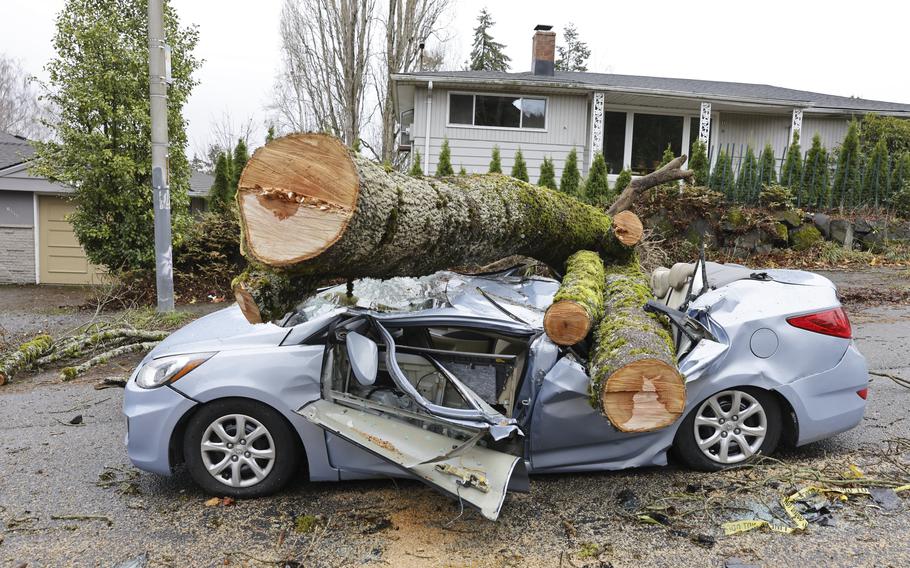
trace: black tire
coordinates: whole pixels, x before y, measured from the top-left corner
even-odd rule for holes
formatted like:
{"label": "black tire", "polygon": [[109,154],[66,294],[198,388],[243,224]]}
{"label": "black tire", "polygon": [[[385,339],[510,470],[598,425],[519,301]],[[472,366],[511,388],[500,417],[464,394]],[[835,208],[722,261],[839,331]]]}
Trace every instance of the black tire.
{"label": "black tire", "polygon": [[[195,482],[207,493],[219,496],[227,496],[235,498],[252,498],[270,495],[280,490],[299,473],[299,466],[302,452],[298,435],[283,417],[271,407],[249,399],[232,398],[213,401],[200,408],[190,419],[185,430],[183,445],[184,459],[188,470]],[[263,479],[247,487],[233,487],[219,481],[209,472],[204,463],[201,448],[202,438],[209,426],[218,420],[233,414],[238,414],[250,417],[266,428],[274,445],[274,463]]]}
{"label": "black tire", "polygon": [[[699,447],[695,435],[695,423],[699,410],[705,402],[716,395],[711,395],[697,404],[682,422],[678,430],[674,441],[673,452],[676,458],[690,468],[703,471],[717,471],[747,463],[755,459],[754,455],[738,463],[724,464],[714,460],[705,455]],[[766,418],[766,434],[755,455],[769,455],[777,448],[782,432],[782,417],[780,405],[773,394],[758,388],[750,387],[735,387],[724,391],[738,391],[746,393],[755,399],[764,411]]]}

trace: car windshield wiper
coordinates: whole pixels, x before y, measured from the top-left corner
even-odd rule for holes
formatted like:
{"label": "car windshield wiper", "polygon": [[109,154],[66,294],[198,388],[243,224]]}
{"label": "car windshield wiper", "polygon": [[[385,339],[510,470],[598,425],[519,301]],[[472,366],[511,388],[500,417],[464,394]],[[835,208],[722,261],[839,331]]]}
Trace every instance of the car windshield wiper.
{"label": "car windshield wiper", "polygon": [[496,308],[503,313],[512,319],[516,321],[525,325],[529,325],[528,323],[505,308],[500,303],[493,299],[491,295],[481,288],[476,286],[476,290],[489,302]]}

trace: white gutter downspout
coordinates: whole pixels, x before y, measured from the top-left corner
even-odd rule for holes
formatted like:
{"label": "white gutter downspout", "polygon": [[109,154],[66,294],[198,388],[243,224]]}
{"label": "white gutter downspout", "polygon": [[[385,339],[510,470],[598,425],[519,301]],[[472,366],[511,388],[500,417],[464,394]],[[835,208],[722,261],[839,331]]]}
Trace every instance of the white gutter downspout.
{"label": "white gutter downspout", "polygon": [[430,121],[432,105],[432,100],[433,80],[428,81],[427,92],[425,124],[425,137],[424,146],[425,150],[424,157],[424,175],[430,175],[429,170],[430,135]]}

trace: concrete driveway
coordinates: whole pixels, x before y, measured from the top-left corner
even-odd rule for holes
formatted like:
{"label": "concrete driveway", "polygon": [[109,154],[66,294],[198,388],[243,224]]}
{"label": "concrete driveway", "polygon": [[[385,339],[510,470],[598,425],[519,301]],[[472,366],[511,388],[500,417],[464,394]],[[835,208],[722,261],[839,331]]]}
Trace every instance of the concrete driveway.
{"label": "concrete driveway", "polygon": [[[131,360],[71,383],[59,383],[47,374],[0,389],[0,566],[113,566],[147,552],[150,566],[547,566],[720,566],[733,557],[759,566],[910,566],[906,537],[910,532],[910,499],[903,497],[894,510],[887,510],[861,495],[833,511],[833,526],[811,525],[804,534],[788,535],[759,531],[725,537],[719,525],[724,521],[774,509],[779,498],[806,484],[791,482],[795,472],[843,471],[855,463],[870,476],[910,467],[910,391],[884,378],[873,379],[867,416],[859,428],[829,440],[781,454],[781,462],[720,474],[695,473],[673,467],[591,474],[534,477],[530,494],[510,494],[498,523],[491,523],[415,482],[396,480],[316,484],[301,481],[276,497],[211,506],[182,470],[169,479],[137,471],[130,466],[122,444],[126,426],[120,413],[121,389],[93,390],[93,381],[106,374],[123,374]],[[910,307],[878,306],[850,311],[858,346],[873,368],[910,377]],[[638,515],[651,511],[665,514],[669,525],[643,523]],[[81,425],[68,424],[77,414],[83,416]]]}

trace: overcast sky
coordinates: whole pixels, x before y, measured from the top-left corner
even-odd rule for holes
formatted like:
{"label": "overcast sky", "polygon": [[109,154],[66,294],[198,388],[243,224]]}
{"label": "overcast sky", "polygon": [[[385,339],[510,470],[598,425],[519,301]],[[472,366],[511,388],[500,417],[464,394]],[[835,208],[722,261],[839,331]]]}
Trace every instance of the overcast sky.
{"label": "overcast sky", "polygon": [[[907,40],[906,23],[910,14],[910,4],[872,0],[856,3],[765,0],[746,4],[726,1],[674,2],[588,2],[572,0],[545,0],[498,1],[454,0],[455,8],[446,20],[449,58],[460,67],[469,55],[472,29],[479,11],[486,5],[495,19],[494,38],[506,44],[514,72],[530,70],[530,40],[535,24],[552,24],[558,35],[566,23],[573,21],[592,50],[589,71],[758,83],[910,104],[910,73],[906,72]],[[205,60],[198,76],[200,82],[184,111],[189,123],[190,150],[203,149],[210,139],[211,125],[228,113],[236,123],[251,116],[261,136],[265,125],[270,90],[281,57],[277,31],[281,0],[171,0],[184,23],[196,23],[201,30],[197,56]],[[0,51],[19,59],[28,71],[43,77],[43,65],[53,54],[54,15],[64,6],[63,0],[6,1],[0,25]]]}

